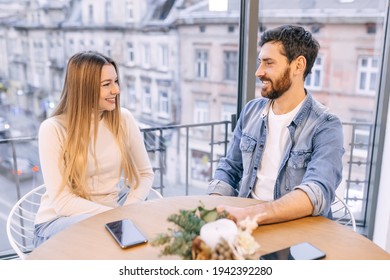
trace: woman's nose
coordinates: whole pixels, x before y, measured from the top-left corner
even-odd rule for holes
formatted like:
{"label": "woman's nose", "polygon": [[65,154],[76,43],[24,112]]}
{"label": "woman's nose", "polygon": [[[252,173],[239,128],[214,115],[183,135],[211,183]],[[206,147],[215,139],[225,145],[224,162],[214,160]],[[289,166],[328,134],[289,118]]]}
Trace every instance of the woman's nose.
{"label": "woman's nose", "polygon": [[112,94],[118,94],[120,93],[120,89],[119,84],[115,83],[112,88],[111,91]]}

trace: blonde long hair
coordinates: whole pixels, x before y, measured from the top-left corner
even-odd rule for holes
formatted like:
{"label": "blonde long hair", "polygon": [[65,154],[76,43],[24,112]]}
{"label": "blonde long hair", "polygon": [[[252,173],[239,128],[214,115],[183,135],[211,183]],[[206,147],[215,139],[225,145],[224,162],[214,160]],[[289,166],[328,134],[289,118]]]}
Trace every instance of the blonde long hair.
{"label": "blonde long hair", "polygon": [[[118,68],[116,64],[112,59],[97,52],[91,51],[77,53],[72,56],[69,61],[67,66],[65,79],[61,99],[52,116],[64,115],[66,120],[67,128],[67,136],[65,140],[59,164],[62,171],[62,189],[66,186],[76,195],[88,199],[90,195],[86,186],[86,179],[88,151],[92,122],[94,129],[94,149],[95,151],[99,119],[103,119],[114,136],[121,152],[121,172],[134,189],[138,186],[140,176],[128,147],[125,144],[128,137],[128,131],[121,119],[120,104],[119,94],[116,99],[116,108],[112,111],[104,111],[99,114],[99,100],[100,94],[101,74],[103,66],[109,64],[113,65],[119,78]],[[98,168],[96,156],[94,153],[95,164]]]}

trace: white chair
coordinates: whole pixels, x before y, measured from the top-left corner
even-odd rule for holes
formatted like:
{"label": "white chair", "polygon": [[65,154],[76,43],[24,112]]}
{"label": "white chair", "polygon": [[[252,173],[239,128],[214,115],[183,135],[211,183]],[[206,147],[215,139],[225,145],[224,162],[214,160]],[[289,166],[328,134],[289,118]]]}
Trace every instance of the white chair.
{"label": "white chair", "polygon": [[26,256],[33,250],[34,224],[35,216],[40,204],[41,197],[45,191],[45,185],[40,185],[30,191],[20,198],[10,211],[7,221],[6,228],[8,239],[11,246],[21,259],[25,259]]}
{"label": "white chair", "polygon": [[156,190],[155,189],[151,188],[150,192],[147,198],[146,199],[146,200],[150,200],[163,198],[163,195],[162,197],[161,193]]}
{"label": "white chair", "polygon": [[[25,259],[28,254],[34,249],[33,241],[34,233],[34,223],[36,214],[40,204],[41,197],[45,191],[45,185],[43,184],[33,189],[20,198],[10,211],[7,221],[6,229],[9,242],[13,249],[21,259]],[[162,198],[162,196],[159,192],[152,188],[146,200],[149,200]]]}
{"label": "white chair", "polygon": [[332,204],[331,206],[333,218],[333,220],[343,225],[351,227],[356,233],[356,223],[355,218],[350,208],[345,202],[345,201],[338,196],[336,193],[335,199]]}
{"label": "white chair", "polygon": [[[149,193],[146,199],[145,200],[159,199],[163,197],[160,192],[153,188],[151,188]],[[122,188],[126,185],[128,186],[128,185],[123,177],[121,177],[119,183],[119,187]]]}

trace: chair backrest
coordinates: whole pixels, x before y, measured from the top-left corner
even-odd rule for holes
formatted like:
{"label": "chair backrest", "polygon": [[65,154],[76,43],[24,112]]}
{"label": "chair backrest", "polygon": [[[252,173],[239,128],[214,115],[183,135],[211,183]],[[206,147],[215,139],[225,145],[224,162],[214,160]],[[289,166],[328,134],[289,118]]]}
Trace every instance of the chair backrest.
{"label": "chair backrest", "polygon": [[336,193],[335,199],[331,206],[333,218],[333,220],[343,225],[351,227],[356,233],[356,223],[355,218],[350,208],[345,202],[345,201],[338,196]]}
{"label": "chair backrest", "polygon": [[39,207],[40,203],[41,197],[45,191],[45,185],[40,185],[27,193],[22,197],[18,200],[11,210],[8,216],[6,228],[8,239],[11,246],[21,259],[25,259],[25,258],[33,249],[34,225],[35,217]]}
{"label": "chair backrest", "polygon": [[152,188],[151,188],[150,192],[147,198],[146,199],[146,200],[150,200],[155,199],[163,198],[163,197],[160,192],[159,192],[156,190]]}
{"label": "chair backrest", "polygon": [[[149,200],[163,198],[163,197],[160,192],[159,192],[155,189],[152,187],[146,199],[147,200]],[[123,185],[128,185],[127,183],[123,177],[121,177],[119,183],[119,187],[122,188],[125,186]]]}

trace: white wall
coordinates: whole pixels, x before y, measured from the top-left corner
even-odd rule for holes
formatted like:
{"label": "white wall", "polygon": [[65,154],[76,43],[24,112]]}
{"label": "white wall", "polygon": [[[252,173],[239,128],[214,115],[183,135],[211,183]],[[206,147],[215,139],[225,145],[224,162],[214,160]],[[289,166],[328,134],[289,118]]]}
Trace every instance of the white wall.
{"label": "white wall", "polygon": [[390,253],[390,187],[390,172],[387,171],[390,170],[390,113],[388,113],[387,120],[387,125],[385,137],[385,141],[383,155],[384,155],[381,170],[381,174],[377,208],[376,215],[374,232],[373,241],[388,252]]}

